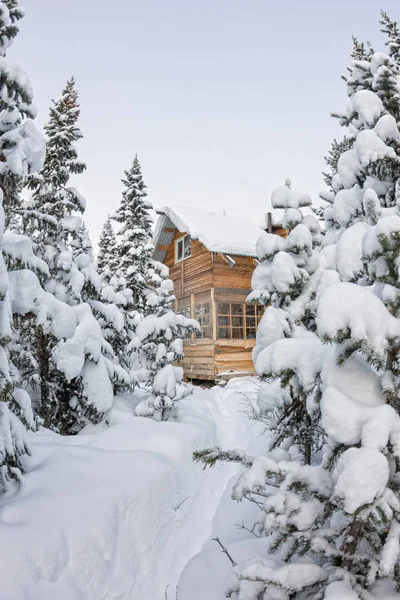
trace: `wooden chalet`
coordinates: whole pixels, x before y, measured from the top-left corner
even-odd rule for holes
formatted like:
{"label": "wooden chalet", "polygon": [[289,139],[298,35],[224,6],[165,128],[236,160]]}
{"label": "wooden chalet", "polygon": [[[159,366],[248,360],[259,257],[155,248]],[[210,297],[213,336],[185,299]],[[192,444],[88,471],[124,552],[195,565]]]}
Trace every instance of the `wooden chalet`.
{"label": "wooden chalet", "polygon": [[[202,209],[189,207],[165,207],[157,211],[159,215],[154,238],[154,258],[168,266],[175,290],[176,302],[175,310],[199,321],[201,330],[196,336],[192,335],[184,341],[184,358],[181,364],[187,379],[209,380],[228,379],[233,376],[254,374],[252,351],[255,345],[257,327],[262,316],[264,307],[255,303],[246,303],[246,299],[251,290],[251,280],[254,269],[258,262],[256,258],[256,242],[263,229],[273,230],[272,223],[264,221],[264,227],[241,218],[213,213]],[[281,228],[277,233],[285,233]]]}

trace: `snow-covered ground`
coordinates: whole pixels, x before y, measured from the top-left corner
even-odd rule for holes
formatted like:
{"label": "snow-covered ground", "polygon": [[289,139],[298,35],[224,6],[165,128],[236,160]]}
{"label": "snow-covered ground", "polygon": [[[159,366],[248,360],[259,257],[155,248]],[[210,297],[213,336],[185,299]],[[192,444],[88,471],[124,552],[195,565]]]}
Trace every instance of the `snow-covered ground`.
{"label": "snow-covered ground", "polygon": [[[76,437],[62,437],[46,430],[30,436],[32,455],[23,489],[3,495],[0,501],[0,558],[1,598],[11,600],[163,600],[167,591],[168,599],[175,600],[179,581],[178,600],[213,600],[221,597],[225,574],[229,575],[229,562],[212,540],[217,534],[240,560],[262,552],[259,540],[243,529],[234,527],[245,519],[245,526],[252,526],[257,516],[251,506],[239,505],[230,499],[230,490],[239,466],[227,464],[204,470],[192,461],[192,451],[210,445],[220,445],[225,448],[241,448],[250,452],[262,451],[265,445],[262,426],[244,417],[247,397],[254,397],[257,386],[254,380],[236,379],[223,388],[208,390],[196,388],[194,395],[182,401],[176,422],[159,423],[152,420],[132,416],[131,398],[121,398],[113,412],[113,424],[110,428],[91,427]],[[222,577],[214,578],[216,569],[209,568],[221,563]]]}

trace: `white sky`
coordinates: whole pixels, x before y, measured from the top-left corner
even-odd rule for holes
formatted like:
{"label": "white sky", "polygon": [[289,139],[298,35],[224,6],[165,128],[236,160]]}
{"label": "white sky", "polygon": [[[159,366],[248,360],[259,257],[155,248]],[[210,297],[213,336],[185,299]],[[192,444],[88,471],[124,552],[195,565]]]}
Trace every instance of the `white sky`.
{"label": "white sky", "polygon": [[383,37],[379,31],[379,8],[383,8],[394,18],[400,19],[400,6],[396,0],[361,0],[326,2],[322,0],[136,0],[25,0],[26,16],[21,23],[19,36],[8,54],[26,69],[34,86],[39,126],[46,122],[51,98],[57,97],[70,76],[75,75],[80,95],[81,113],[80,124],[85,137],[79,146],[80,158],[87,162],[88,171],[73,182],[87,198],[88,207],[85,217],[94,242],[108,213],[112,213],[119,204],[122,187],[120,180],[137,151],[141,162],[150,197],[155,207],[170,204],[192,205],[230,213],[263,212],[272,190],[290,175],[294,189],[307,192],[316,198],[322,186],[323,159],[333,138],[343,134],[329,112],[345,107],[345,85],[340,77],[348,65],[353,33],[361,40],[370,40],[377,50],[384,50]]}

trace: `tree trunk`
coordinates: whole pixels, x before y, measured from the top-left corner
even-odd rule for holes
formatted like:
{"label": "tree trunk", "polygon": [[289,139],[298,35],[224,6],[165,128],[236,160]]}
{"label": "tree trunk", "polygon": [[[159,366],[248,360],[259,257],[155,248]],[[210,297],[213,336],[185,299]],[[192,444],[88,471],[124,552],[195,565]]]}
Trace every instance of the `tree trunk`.
{"label": "tree trunk", "polygon": [[364,521],[358,518],[354,517],[353,523],[351,525],[347,536],[347,540],[344,544],[343,549],[344,559],[343,557],[342,567],[345,569],[350,570],[352,565],[354,555],[356,551],[358,544],[359,540],[362,535],[364,525]]}
{"label": "tree trunk", "polygon": [[41,416],[44,420],[44,424],[47,428],[51,424],[53,415],[51,410],[53,409],[50,396],[50,350],[47,336],[45,335],[41,326],[36,328],[36,351],[39,368],[41,399]]}

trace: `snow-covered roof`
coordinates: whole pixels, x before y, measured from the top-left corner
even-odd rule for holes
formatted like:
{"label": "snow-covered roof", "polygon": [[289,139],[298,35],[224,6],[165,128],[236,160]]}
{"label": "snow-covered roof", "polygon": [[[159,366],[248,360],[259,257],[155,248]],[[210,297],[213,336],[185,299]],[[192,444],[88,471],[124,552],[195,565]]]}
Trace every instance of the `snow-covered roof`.
{"label": "snow-covered roof", "polygon": [[218,213],[196,207],[178,206],[170,207],[166,206],[156,211],[160,216],[155,229],[154,240],[155,251],[154,258],[160,261],[164,260],[165,252],[157,248],[158,245],[167,246],[172,242],[173,233],[164,230],[174,227],[180,231],[189,233],[193,239],[199,240],[209,251],[246,256],[256,257],[256,243],[262,231],[259,225],[242,218]]}

